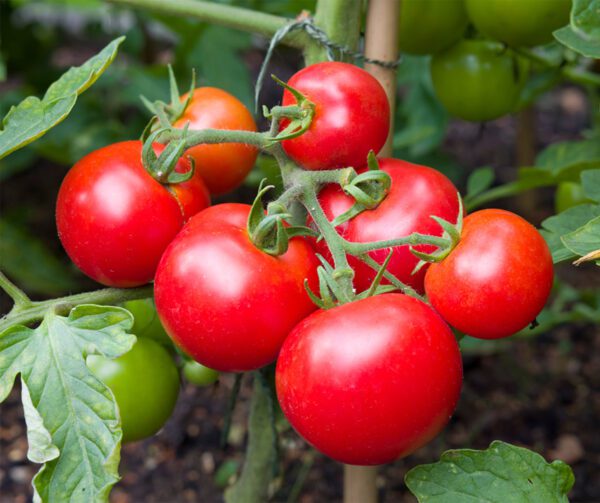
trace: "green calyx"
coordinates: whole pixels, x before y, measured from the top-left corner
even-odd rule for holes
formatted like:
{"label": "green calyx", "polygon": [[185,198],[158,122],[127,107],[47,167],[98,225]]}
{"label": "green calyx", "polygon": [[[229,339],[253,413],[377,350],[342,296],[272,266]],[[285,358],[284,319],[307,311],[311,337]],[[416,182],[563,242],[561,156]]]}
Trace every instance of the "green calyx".
{"label": "green calyx", "polygon": [[270,111],[265,107],[263,107],[263,113],[266,118],[272,120],[277,127],[281,119],[290,121],[285,128],[274,136],[274,140],[279,141],[286,140],[298,137],[308,130],[312,122],[315,111],[315,104],[304,95],[297,90],[280,80],[272,74],[272,78],[281,86],[290,92],[296,99],[296,105],[275,107]]}
{"label": "green calyx", "polygon": [[186,182],[192,178],[195,168],[194,162],[192,158],[188,157],[190,168],[184,172],[179,172],[175,170],[178,162],[187,148],[186,144],[187,126],[186,124],[180,139],[168,143],[158,157],[156,154],[153,145],[162,133],[168,129],[160,129],[150,134],[143,144],[142,153],[142,161],[145,168],[152,177],[162,184],[174,184]]}

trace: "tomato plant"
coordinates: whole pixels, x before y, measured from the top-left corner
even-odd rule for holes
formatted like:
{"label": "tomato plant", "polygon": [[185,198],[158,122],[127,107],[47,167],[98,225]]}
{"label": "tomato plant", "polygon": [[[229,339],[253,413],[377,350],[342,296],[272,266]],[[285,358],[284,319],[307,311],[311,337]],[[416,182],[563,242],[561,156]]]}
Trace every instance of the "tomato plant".
{"label": "tomato plant", "polygon": [[556,213],[560,213],[571,207],[578,205],[593,202],[588,198],[587,198],[580,183],[567,181],[559,184],[556,190],[555,197],[555,209]]}
{"label": "tomato plant", "polygon": [[315,308],[304,289],[304,280],[308,277],[313,287],[316,281],[316,258],[310,245],[302,239],[292,239],[286,253],[276,258],[254,247],[245,228],[250,209],[248,205],[228,203],[210,207],[192,218],[166,251],[158,267],[155,283],[155,299],[158,313],[167,332],[176,344],[201,364],[219,371],[243,371],[259,368],[273,361],[290,329]]}
{"label": "tomato plant", "polygon": [[448,49],[433,56],[431,62],[431,75],[435,91],[439,99],[451,115],[471,121],[485,121],[494,119],[513,112],[526,75],[526,65],[496,42],[481,40],[468,40],[464,39]]}
{"label": "tomato plant", "polygon": [[[308,130],[299,137],[283,141],[282,145],[286,153],[304,168],[311,170],[320,170],[365,165],[369,150],[378,152],[384,144],[388,134],[390,113],[388,101],[384,90],[379,82],[367,72],[353,65],[339,62],[325,62],[308,66],[298,72],[289,79],[288,84],[308,98],[315,106],[314,118]],[[296,104],[296,99],[288,90],[284,90],[282,105],[286,106]],[[282,128],[287,125],[289,121],[282,121]]]}
{"label": "tomato plant", "polygon": [[531,46],[547,43],[553,41],[552,32],[568,23],[572,0],[491,0],[484,2],[477,0],[464,0],[469,17],[475,26],[483,35],[506,43],[514,47]]}
{"label": "tomato plant", "polygon": [[183,368],[183,375],[185,376],[186,380],[198,386],[207,386],[216,382],[219,377],[219,372],[194,361],[186,361]]}
{"label": "tomato plant", "polygon": [[476,212],[466,217],[460,243],[443,262],[430,265],[425,278],[425,289],[432,305],[450,325],[471,336],[486,339],[495,339],[512,335],[532,323],[545,304],[551,291],[553,280],[552,258],[546,243],[540,234],[530,223],[513,213],[502,210],[489,209]]}
{"label": "tomato plant", "polygon": [[87,359],[87,364],[94,374],[112,390],[118,405],[123,433],[123,442],[129,442],[143,439],[153,435],[163,426],[173,411],[179,392],[179,373],[169,353],[160,345],[149,339],[139,338],[131,350],[127,353],[113,360],[102,356],[90,355]]}
{"label": "tomato plant", "polygon": [[[144,284],[152,280],[162,253],[190,216],[209,205],[209,195],[201,179],[195,176],[170,190],[155,180],[143,167],[141,157],[142,143],[138,141],[129,141],[110,145],[90,153],[75,164],[64,179],[57,198],[56,211],[56,222],[60,239],[69,256],[79,269],[98,282],[109,286],[130,287]],[[180,160],[177,170],[186,171],[185,160]],[[162,146],[156,145],[156,151],[160,152]]]}
{"label": "tomato plant", "polygon": [[[348,240],[354,242],[378,241],[403,237],[415,232],[441,236],[443,231],[437,222],[430,217],[434,215],[455,223],[459,212],[458,199],[458,190],[447,177],[435,169],[396,159],[379,159],[379,165],[381,170],[389,174],[391,178],[391,186],[389,194],[375,209],[365,211],[354,218],[338,226],[338,232]],[[414,275],[412,273],[419,260],[406,246],[396,247],[386,269],[402,281],[422,292],[426,266]],[[319,195],[319,200],[328,219],[332,220],[348,210],[354,202],[353,198],[342,191],[339,186],[331,185],[323,189]],[[360,291],[368,289],[376,274],[373,269],[357,258],[349,256],[349,262],[355,272],[355,286]],[[381,249],[370,253],[371,257],[382,265],[390,249]],[[318,252],[325,256],[329,256],[326,245],[322,240],[315,245]],[[414,248],[425,253],[433,251],[434,247],[427,245],[419,245]]]}
{"label": "tomato plant", "polygon": [[277,362],[276,377],[277,395],[283,411],[294,428],[317,449],[340,462],[363,465],[381,464],[409,454],[433,438],[446,424],[457,403],[462,383],[462,367],[458,346],[450,329],[434,311],[419,300],[400,294],[385,294],[315,313],[301,322],[286,339]]}
{"label": "tomato plant", "polygon": [[399,46],[401,52],[418,55],[433,54],[446,48],[461,38],[468,24],[468,19],[465,8],[464,0],[405,0],[401,3],[399,33]]}
{"label": "tomato plant", "polygon": [[[258,152],[256,148],[249,145],[238,143],[199,144],[187,150],[185,154],[192,157],[195,163],[195,168],[206,184],[211,194],[219,195],[230,191],[239,186],[243,181],[255,163]],[[191,130],[213,129],[256,131],[256,124],[252,115],[240,100],[226,91],[212,87],[201,87],[194,90],[191,99],[182,116],[175,121],[174,126],[180,128],[187,124]],[[189,95],[185,94],[181,99],[185,101]]]}

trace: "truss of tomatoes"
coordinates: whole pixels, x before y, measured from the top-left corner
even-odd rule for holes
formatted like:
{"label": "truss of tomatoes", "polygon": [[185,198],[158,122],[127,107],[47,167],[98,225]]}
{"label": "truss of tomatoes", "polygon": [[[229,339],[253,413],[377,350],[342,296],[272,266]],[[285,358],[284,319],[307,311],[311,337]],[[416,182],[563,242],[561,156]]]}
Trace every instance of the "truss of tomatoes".
{"label": "truss of tomatoes", "polygon": [[[156,310],[167,333],[178,346],[200,364],[217,371],[236,372],[254,370],[276,361],[276,391],[283,411],[296,431],[317,449],[342,462],[363,465],[386,463],[413,452],[437,435],[451,417],[460,395],[462,372],[460,350],[450,325],[469,335],[485,339],[508,337],[534,321],[550,294],[553,276],[551,255],[540,233],[521,217],[503,210],[481,210],[465,217],[460,241],[447,257],[412,274],[419,260],[405,247],[396,247],[387,268],[400,280],[426,295],[430,303],[397,292],[376,295],[326,310],[317,309],[308,296],[305,285],[317,291],[318,254],[329,257],[324,244],[305,237],[293,237],[286,252],[276,257],[255,247],[247,232],[249,205],[229,203],[208,207],[208,195],[201,176],[173,187],[164,187],[146,174],[140,161],[141,142],[127,142],[102,148],[78,162],[64,180],[57,202],[57,222],[60,238],[73,261],[89,276],[108,285],[128,287],[154,280]],[[387,136],[390,112],[383,88],[370,74],[350,64],[330,62],[309,66],[292,77],[289,83],[315,104],[315,114],[309,129],[301,136],[283,141],[284,151],[304,169],[321,170],[355,165],[360,172],[370,150],[379,151]],[[414,232],[442,236],[443,229],[430,216],[457,223],[460,212],[456,186],[435,169],[396,159],[379,159],[380,168],[391,176],[391,191],[379,205],[338,226],[337,231],[348,241],[367,242],[403,237]],[[325,186],[318,199],[330,222],[349,208],[354,201],[337,186]],[[356,289],[363,290],[373,281],[374,271],[350,256]],[[390,250],[369,253],[381,265]],[[253,129],[246,116],[240,125],[229,123],[227,127]],[[293,94],[284,92],[283,104],[295,104]],[[223,191],[217,180],[228,180],[229,172],[209,183]],[[433,247],[419,246],[418,251],[431,252]],[[245,149],[245,158],[256,154]]]}

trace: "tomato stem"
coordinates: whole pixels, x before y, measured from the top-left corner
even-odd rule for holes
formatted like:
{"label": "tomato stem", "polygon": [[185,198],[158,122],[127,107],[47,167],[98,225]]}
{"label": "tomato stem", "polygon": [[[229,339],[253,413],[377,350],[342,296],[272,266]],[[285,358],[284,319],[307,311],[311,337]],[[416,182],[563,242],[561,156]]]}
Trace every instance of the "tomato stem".
{"label": "tomato stem", "polygon": [[13,311],[17,312],[27,308],[28,306],[32,305],[32,301],[25,293],[25,292],[18,287],[13,283],[0,271],[0,287],[4,292],[10,296],[14,303]]}

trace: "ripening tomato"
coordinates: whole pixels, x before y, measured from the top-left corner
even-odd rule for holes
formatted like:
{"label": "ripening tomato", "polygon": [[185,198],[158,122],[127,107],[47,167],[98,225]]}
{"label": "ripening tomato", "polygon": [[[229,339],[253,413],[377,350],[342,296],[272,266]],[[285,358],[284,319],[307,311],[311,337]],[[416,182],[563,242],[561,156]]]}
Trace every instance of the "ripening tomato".
{"label": "ripening tomato", "polygon": [[283,345],[276,366],[276,389],[281,408],[295,430],[318,450],[343,463],[366,465],[383,464],[409,454],[430,441],[447,423],[457,404],[462,382],[462,366],[458,345],[450,329],[433,309],[417,299],[401,294],[383,294],[314,313],[296,326]]}
{"label": "ripening tomato", "polygon": [[448,49],[433,56],[431,60],[431,77],[437,97],[450,114],[456,117],[471,121],[485,121],[494,119],[513,112],[527,74],[527,63],[514,55],[510,50],[503,47],[499,43],[483,40],[463,40]]}
{"label": "ripening tomato", "polygon": [[[142,147],[141,141],[127,141],[106,146],[87,155],[75,164],[65,177],[57,197],[56,220],[59,237],[67,253],[76,266],[93,279],[107,286],[130,287],[141,285],[152,281],[161,255],[189,217],[210,204],[209,194],[200,177],[193,177],[190,181],[166,187],[157,181],[143,168],[141,157]],[[187,171],[190,165],[182,158],[175,169],[181,172]],[[158,153],[165,147],[155,144],[154,150]]]}
{"label": "ripening tomato", "polygon": [[[378,152],[386,141],[390,120],[389,104],[384,90],[377,80],[363,69],[347,63],[337,62],[322,62],[304,68],[291,77],[287,84],[299,91],[315,104],[315,113],[309,129],[297,138],[282,141],[282,145],[286,153],[301,166],[310,170],[332,169],[364,165],[370,150]],[[296,105],[296,98],[286,89],[283,95],[283,106]],[[282,129],[287,125],[288,121],[282,121]]]}
{"label": "ripening tomato", "polygon": [[400,11],[399,42],[400,52],[419,55],[432,54],[446,48],[461,38],[468,24],[468,19],[463,0],[402,0]]}
{"label": "ripening tomato", "polygon": [[135,441],[154,435],[165,423],[171,415],[175,406],[179,391],[179,374],[176,366],[166,349],[152,340],[140,337],[129,352],[113,360],[97,355],[89,355],[86,362],[91,371],[112,390],[119,409],[123,434],[123,442]]}
{"label": "ripening tomato", "polygon": [[468,15],[475,26],[483,35],[506,43],[514,47],[531,46],[547,43],[553,41],[552,32],[568,23],[572,0],[466,0],[466,7]]}
{"label": "ripening tomato", "polygon": [[188,381],[198,386],[207,386],[215,383],[219,377],[219,372],[194,361],[190,360],[185,362],[183,369],[183,374]]}
{"label": "ripening tomato", "polygon": [[134,325],[130,331],[139,337],[150,338],[167,347],[172,347],[172,343],[170,339],[163,328],[155,308],[154,300],[150,297],[145,299],[133,300],[123,303],[123,307],[129,311],[134,316]]}
{"label": "ripening tomato", "polygon": [[[192,147],[185,152],[186,156],[191,156],[195,162],[195,168],[206,184],[211,194],[219,195],[230,191],[240,185],[254,165],[259,151],[254,146],[238,143],[224,143],[222,144],[203,144]],[[226,91],[212,87],[201,87],[194,90],[192,98],[181,117],[173,123],[175,127],[182,128],[188,122],[190,130],[215,129],[256,131],[257,127],[252,115],[242,102]],[[182,101],[187,98],[187,94],[182,97]]]}
{"label": "ripening tomato", "polygon": [[295,324],[315,309],[304,288],[305,278],[313,287],[317,284],[316,273],[318,262],[311,246],[302,238],[291,238],[287,252],[279,256],[272,256],[255,247],[248,236],[246,224],[250,209],[249,205],[228,203],[211,207],[192,218],[164,253],[158,268],[155,281],[155,298],[158,314],[168,334],[185,352],[201,364],[219,371],[246,371],[261,367],[275,360],[283,341]]}
{"label": "ripening tomato", "polygon": [[[442,236],[443,229],[430,216],[434,215],[455,223],[459,214],[458,190],[446,176],[432,168],[418,165],[396,159],[378,159],[381,170],[389,174],[392,182],[390,192],[377,208],[365,211],[352,219],[338,226],[337,230],[346,239],[353,242],[364,242],[386,240],[404,237],[415,232],[432,235]],[[411,253],[408,246],[395,247],[387,269],[403,282],[422,292],[426,266],[415,274],[411,274],[419,259]],[[350,208],[354,202],[353,198],[343,193],[339,186],[332,184],[324,188],[319,195],[319,199],[326,216],[330,221]],[[360,291],[368,289],[376,274],[372,268],[355,258],[348,256],[349,262],[355,272],[354,285]],[[389,253],[389,248],[369,253],[381,265]],[[330,257],[326,244],[322,239],[315,244],[316,251],[325,257]],[[421,245],[414,248],[425,253],[434,251],[436,247]]]}
{"label": "ripening tomato", "polygon": [[447,258],[430,266],[426,274],[425,289],[432,305],[450,325],[471,336],[484,339],[495,339],[510,336],[530,324],[541,311],[549,296],[553,281],[553,264],[549,248],[540,233],[528,222],[514,213],[497,209],[487,209],[476,212],[465,218],[460,242]]}

